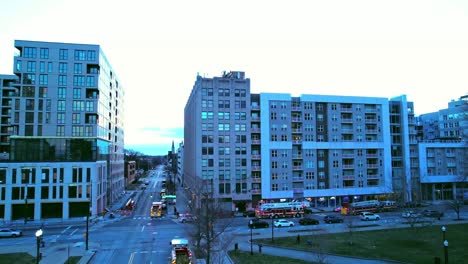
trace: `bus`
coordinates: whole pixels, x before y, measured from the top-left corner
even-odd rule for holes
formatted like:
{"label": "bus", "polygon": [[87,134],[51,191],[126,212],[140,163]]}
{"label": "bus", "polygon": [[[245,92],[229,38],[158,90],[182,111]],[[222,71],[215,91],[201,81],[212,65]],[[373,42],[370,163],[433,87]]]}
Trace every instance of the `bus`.
{"label": "bus", "polygon": [[151,218],[157,218],[163,216],[163,203],[161,202],[153,202],[150,210],[150,214]]}

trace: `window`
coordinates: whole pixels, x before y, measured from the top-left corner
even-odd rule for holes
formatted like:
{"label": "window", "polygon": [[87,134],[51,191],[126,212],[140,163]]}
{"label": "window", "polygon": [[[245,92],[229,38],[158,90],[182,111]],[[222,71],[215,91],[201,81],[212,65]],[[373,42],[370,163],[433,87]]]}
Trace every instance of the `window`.
{"label": "window", "polygon": [[67,64],[68,63],[61,62],[59,64],[59,73],[67,73],[67,67],[68,69]]}
{"label": "window", "polygon": [[64,87],[59,87],[57,91],[58,93],[57,97],[58,95],[58,99],[59,98],[65,99],[66,97],[66,88]]}
{"label": "window", "polygon": [[72,116],[72,123],[75,124],[80,124],[81,122],[81,114],[79,113],[73,113]]}
{"label": "window", "polygon": [[65,124],[65,113],[58,113],[57,116],[57,124]]}
{"label": "window", "polygon": [[40,48],[40,59],[49,59],[49,49],[47,48]]}
{"label": "window", "polygon": [[58,100],[57,105],[57,111],[61,112],[66,111],[66,101],[62,100]]}
{"label": "window", "polygon": [[76,100],[74,100],[73,103],[72,110],[75,111],[84,111],[84,101]]}
{"label": "window", "polygon": [[76,99],[80,99],[81,97],[81,88],[73,88],[73,98]]}
{"label": "window", "polygon": [[36,58],[37,54],[37,49],[32,47],[25,47],[23,53],[23,57],[26,58]]}
{"label": "window", "polygon": [[46,74],[40,74],[39,77],[39,85],[48,85],[48,75]]}
{"label": "window", "polygon": [[75,50],[74,55],[74,60],[81,61],[85,61],[86,59],[86,51],[82,50]]}
{"label": "window", "polygon": [[74,74],[82,74],[82,64],[80,63],[75,63],[74,66]]}
{"label": "window", "polygon": [[89,87],[93,87],[97,86],[95,84],[95,77],[93,76],[87,76],[86,79],[86,86]]}
{"label": "window", "polygon": [[59,75],[58,78],[58,85],[61,86],[66,86],[67,84],[67,75]]}
{"label": "window", "polygon": [[272,186],[272,191],[278,191],[278,184],[277,183],[273,183]]}
{"label": "window", "polygon": [[60,49],[59,52],[59,60],[68,60],[68,50],[66,49]]}
{"label": "window", "polygon": [[35,72],[36,70],[36,62],[34,61],[28,61],[27,64],[27,72]]}
{"label": "window", "polygon": [[73,76],[73,85],[79,87],[84,87],[85,85],[85,76],[79,75],[75,76]]}
{"label": "window", "polygon": [[93,50],[88,50],[87,55],[87,60],[90,61],[95,61],[96,59],[96,52]]}

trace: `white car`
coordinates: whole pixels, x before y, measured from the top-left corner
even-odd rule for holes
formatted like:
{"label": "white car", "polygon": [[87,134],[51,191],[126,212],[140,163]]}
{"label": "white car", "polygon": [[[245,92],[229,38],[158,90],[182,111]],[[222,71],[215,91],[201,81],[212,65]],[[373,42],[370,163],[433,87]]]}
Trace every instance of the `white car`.
{"label": "white car", "polygon": [[281,220],[275,220],[274,222],[274,226],[277,227],[293,227],[295,225],[294,222],[283,219],[279,219]]}
{"label": "white car", "polygon": [[361,220],[365,221],[374,220],[379,220],[380,218],[381,217],[377,214],[376,214],[369,212],[362,212],[360,215]]}
{"label": "white car", "polygon": [[22,231],[9,228],[0,228],[0,237],[18,237],[22,236]]}

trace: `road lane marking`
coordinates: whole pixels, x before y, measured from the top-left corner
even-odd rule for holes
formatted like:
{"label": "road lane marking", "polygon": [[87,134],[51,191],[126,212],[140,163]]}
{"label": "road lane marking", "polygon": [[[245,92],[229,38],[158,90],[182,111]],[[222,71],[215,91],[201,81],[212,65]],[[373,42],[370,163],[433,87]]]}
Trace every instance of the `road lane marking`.
{"label": "road lane marking", "polygon": [[72,227],[70,226],[68,226],[68,227],[64,229],[61,233],[63,234],[64,233],[69,229]]}
{"label": "road lane marking", "polygon": [[145,228],[145,226],[142,226],[141,232],[143,232]]}
{"label": "road lane marking", "polygon": [[132,264],[133,262],[135,252],[132,252],[129,259],[128,264]]}

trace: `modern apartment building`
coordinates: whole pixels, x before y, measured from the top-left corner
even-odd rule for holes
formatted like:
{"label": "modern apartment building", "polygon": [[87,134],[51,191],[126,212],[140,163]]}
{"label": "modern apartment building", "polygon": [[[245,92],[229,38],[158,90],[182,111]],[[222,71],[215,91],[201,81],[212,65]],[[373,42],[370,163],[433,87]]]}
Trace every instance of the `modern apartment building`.
{"label": "modern apartment building", "polygon": [[417,155],[415,136],[413,106],[404,96],[392,99],[369,97],[316,95],[302,95],[295,97],[288,94],[268,93],[250,94],[250,81],[243,72],[228,72],[219,77],[207,78],[198,75],[185,109],[184,158],[184,186],[198,186],[195,181],[204,180],[205,191],[225,202],[226,209],[232,210],[250,207],[266,201],[309,199],[314,205],[331,206],[354,201],[378,198],[386,199],[395,197],[393,185],[397,185],[403,201],[411,201],[411,182],[419,177],[418,170],[412,171],[411,165]]}
{"label": "modern apartment building", "polygon": [[424,200],[451,200],[456,199],[468,201],[468,164],[466,161],[468,157],[468,96],[465,95],[448,103],[448,108],[418,116],[418,122],[421,129],[421,141],[419,145],[419,157],[421,181],[421,192]]}
{"label": "modern apartment building", "polygon": [[124,125],[123,121],[124,105],[124,90],[117,76],[99,45],[77,44],[16,40],[14,44],[16,49],[13,72],[16,80],[4,80],[2,90],[1,146],[4,158],[0,164],[0,218],[11,220],[28,217],[37,220],[45,218],[67,218],[85,215],[90,210],[93,215],[101,214],[124,191]]}

